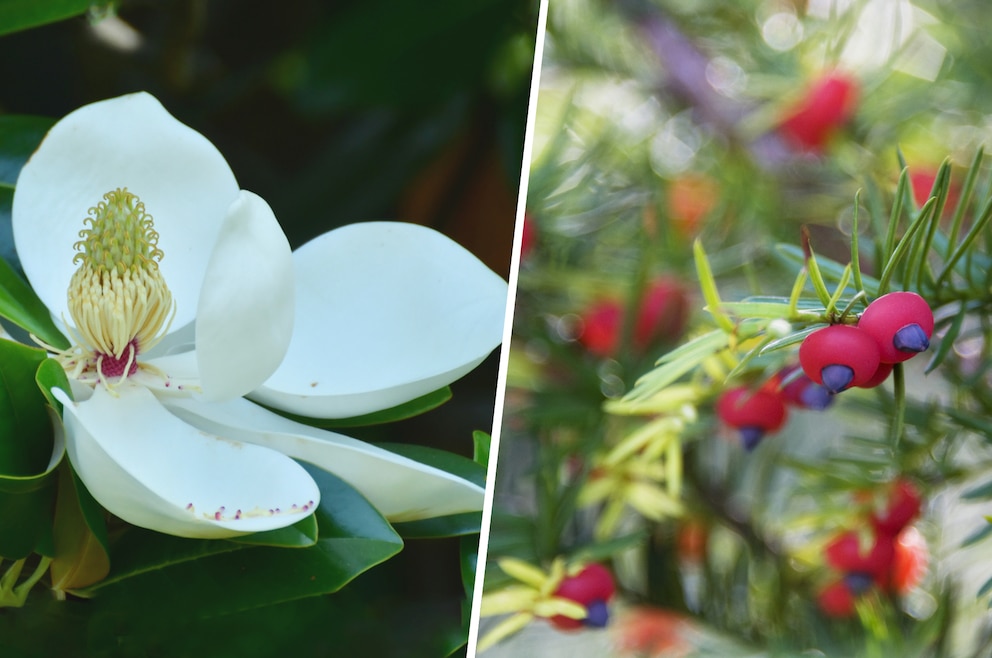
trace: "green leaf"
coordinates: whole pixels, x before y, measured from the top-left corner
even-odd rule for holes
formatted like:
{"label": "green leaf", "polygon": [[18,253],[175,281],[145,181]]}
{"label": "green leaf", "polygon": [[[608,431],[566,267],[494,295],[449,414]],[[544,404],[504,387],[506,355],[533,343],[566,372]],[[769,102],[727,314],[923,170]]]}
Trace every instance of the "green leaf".
{"label": "green leaf", "polygon": [[30,476],[44,471],[51,455],[53,442],[53,430],[46,400],[35,382],[35,376],[40,364],[47,360],[47,355],[43,350],[0,339],[0,477],[19,476]]}
{"label": "green leaf", "polygon": [[805,310],[799,309],[793,314],[789,303],[742,301],[740,302],[724,302],[721,307],[730,314],[743,319],[759,318],[766,319],[783,319],[793,322],[822,322],[827,321],[819,310]]}
{"label": "green leaf", "polygon": [[963,493],[960,497],[964,500],[984,500],[992,498],[992,479],[990,481],[978,486],[972,488]]}
{"label": "green leaf", "polygon": [[981,541],[991,535],[992,535],[992,523],[987,523],[986,525],[969,535],[961,544],[962,548],[970,546]]}
{"label": "green leaf", "polygon": [[0,315],[52,346],[60,349],[69,347],[68,341],[55,326],[48,310],[30,287],[12,268],[5,260],[0,259]]}
{"label": "green leaf", "polygon": [[[816,258],[817,266],[824,279],[835,283],[841,280],[846,266],[819,254]],[[806,265],[805,255],[799,246],[785,243],[775,245],[775,253],[786,262],[800,268]],[[877,296],[879,285],[878,279],[861,273],[865,291],[872,297]]]}
{"label": "green leaf", "polygon": [[734,324],[724,312],[722,307],[718,289],[709,262],[702,245],[701,241],[697,239],[693,246],[693,251],[697,273],[706,305],[706,309],[710,312],[717,324],[724,332],[730,333],[734,332]]}
{"label": "green leaf", "polygon": [[378,443],[377,446],[389,451],[458,476],[481,487],[486,487],[486,469],[477,463],[465,457],[446,451],[419,445],[410,444]]}
{"label": "green leaf", "polygon": [[314,545],[318,538],[318,525],[315,514],[313,514],[290,526],[263,532],[254,533],[231,539],[234,543],[292,548],[302,548]]}
{"label": "green leaf", "polygon": [[52,23],[86,13],[95,3],[91,0],[0,0],[0,35]]}
{"label": "green leaf", "polygon": [[291,549],[269,546],[247,546],[233,541],[182,539],[132,527],[111,546],[112,572],[106,580],[81,592],[98,598],[106,605],[123,610],[139,606],[143,615],[194,614],[201,618],[209,618],[337,591],[363,572],[395,555],[402,549],[403,542],[389,524],[367,500],[345,482],[327,472],[305,465],[321,489],[322,502],[315,514],[320,537],[312,547]]}
{"label": "green leaf", "polygon": [[[992,578],[989,578],[979,589],[976,595],[976,597],[980,598],[992,591]],[[990,602],[990,606],[992,606],[992,602]]]}
{"label": "green leaf", "polygon": [[731,336],[721,330],[716,330],[697,338],[663,357],[658,367],[642,376],[622,399],[626,401],[634,401],[649,397],[677,380],[696,367],[705,360],[728,346]]}
{"label": "green leaf", "polygon": [[487,467],[490,457],[491,438],[490,434],[485,432],[477,430],[473,432],[473,442],[474,446],[473,457],[474,461],[484,467]]}
{"label": "green leaf", "polygon": [[482,518],[482,512],[469,512],[467,513],[457,514],[405,522],[397,522],[392,524],[394,528],[401,537],[408,539],[420,539],[470,535],[480,533]]}
{"label": "green leaf", "polygon": [[925,373],[928,374],[937,368],[944,360],[951,351],[954,343],[957,339],[962,329],[967,312],[967,305],[963,300],[960,305],[961,307],[958,313],[954,316],[948,329],[940,339],[937,349],[925,369]]}
{"label": "green leaf", "polygon": [[451,399],[452,395],[450,387],[444,387],[410,401],[385,410],[347,418],[333,418],[327,419],[306,417],[287,412],[271,407],[265,407],[272,412],[301,423],[320,428],[342,428],[380,425],[399,421],[419,415],[434,409],[440,406]]}
{"label": "green leaf", "polygon": [[52,535],[52,511],[55,504],[56,480],[52,475],[63,459],[65,448],[60,434],[55,435],[52,424],[58,420],[47,406],[45,397],[34,382],[35,372],[50,361],[42,351],[0,339],[0,456],[3,466],[0,476],[0,556],[10,559],[19,559],[33,552],[51,556],[55,550]]}
{"label": "green leaf", "polygon": [[[0,115],[0,186],[14,187],[22,167],[38,146],[56,120],[50,118],[24,115]],[[11,0],[0,0],[0,33],[5,32],[6,23],[3,18],[5,8],[11,4]],[[24,3],[36,6],[47,4],[29,0]],[[86,6],[90,3],[80,3]]]}

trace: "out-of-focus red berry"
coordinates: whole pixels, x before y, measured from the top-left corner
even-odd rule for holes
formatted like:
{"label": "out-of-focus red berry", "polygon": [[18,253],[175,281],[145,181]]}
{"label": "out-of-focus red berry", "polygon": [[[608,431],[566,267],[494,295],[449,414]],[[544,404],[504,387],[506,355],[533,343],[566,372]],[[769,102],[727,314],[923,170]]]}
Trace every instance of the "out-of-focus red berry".
{"label": "out-of-focus red berry", "polygon": [[841,72],[835,71],[825,75],[813,83],[802,100],[788,112],[780,125],[780,130],[799,150],[822,151],[829,140],[852,116],[858,96],[858,83],[854,78]]}
{"label": "out-of-focus red berry", "polygon": [[[647,286],[638,309],[634,327],[633,346],[636,352],[641,353],[656,342],[673,342],[683,335],[688,318],[690,302],[684,286],[675,277],[659,277]],[[618,352],[624,319],[625,307],[621,301],[614,299],[597,301],[582,314],[583,328],[577,339],[591,354],[601,358],[613,357]]]}
{"label": "out-of-focus red berry", "polygon": [[858,328],[872,337],[878,344],[881,363],[898,363],[909,359],[929,347],[929,340],[934,330],[934,317],[928,303],[918,294],[911,292],[891,292],[876,299],[869,304],[859,319]]}
{"label": "out-of-focus red berry", "polygon": [[604,566],[597,563],[591,563],[582,569],[578,574],[564,578],[554,593],[554,596],[571,600],[587,608],[590,617],[585,620],[576,620],[557,614],[549,619],[555,627],[564,630],[572,630],[591,625],[600,627],[606,624],[606,605],[615,593],[615,585],[612,575]]}
{"label": "out-of-focus red berry", "polygon": [[713,179],[702,174],[685,174],[673,180],[667,189],[667,208],[671,226],[684,238],[692,238],[698,234],[700,223],[715,207],[719,199],[719,187]]}
{"label": "out-of-focus red berry", "polygon": [[[937,171],[933,169],[929,169],[922,171],[909,173],[909,181],[911,186],[914,199],[918,207],[922,207],[930,197],[930,193],[936,178]],[[959,200],[960,192],[959,188],[953,183],[949,185],[944,207],[945,212],[952,211],[957,205]]]}
{"label": "out-of-focus red berry", "polygon": [[808,335],[799,348],[799,360],[806,375],[815,382],[824,386],[834,394],[852,386],[860,386],[871,380],[878,368],[880,361],[879,349],[874,339],[869,335],[858,328],[847,325],[832,325],[818,330]]}
{"label": "out-of-focus red berry", "polygon": [[717,401],[716,410],[718,417],[729,426],[739,430],[740,439],[744,448],[749,451],[756,447],[766,433],[777,431],[783,425],[787,417],[787,413],[784,402],[780,396],[766,389],[752,390],[746,387],[737,387],[724,392]]}
{"label": "out-of-focus red berry", "polygon": [[881,535],[895,537],[918,516],[922,503],[922,497],[918,489],[910,480],[900,479],[893,483],[889,495],[888,504],[884,510],[873,515],[871,521],[876,531]]}
{"label": "out-of-focus red berry", "polygon": [[690,625],[684,615],[667,610],[645,607],[636,607],[628,610],[625,615],[618,620],[616,636],[619,650],[625,655],[632,653],[641,656],[659,658],[679,658],[691,653],[691,645],[683,634]]}
{"label": "out-of-focus red berry", "polygon": [[900,533],[896,540],[891,579],[891,587],[897,594],[904,595],[914,588],[921,581],[929,560],[929,554],[927,544],[921,533],[914,526],[908,526]]}
{"label": "out-of-focus red berry", "polygon": [[536,239],[536,230],[533,218],[529,213],[525,213],[523,223],[521,229],[521,260],[525,259],[533,249]]}
{"label": "out-of-focus red berry", "polygon": [[820,592],[817,600],[820,608],[827,616],[835,618],[845,618],[851,616],[855,610],[855,598],[844,581],[840,580],[833,583]]}
{"label": "out-of-focus red berry", "polygon": [[683,284],[673,277],[664,276],[655,280],[646,288],[634,329],[634,343],[637,350],[643,350],[656,341],[673,342],[682,336],[688,320],[690,302]]}
{"label": "out-of-focus red berry", "polygon": [[676,544],[678,557],[685,562],[694,563],[702,562],[706,556],[708,537],[708,527],[700,521],[690,520],[682,524],[677,531]]}
{"label": "out-of-focus red berry", "polygon": [[603,300],[589,307],[582,315],[582,330],[577,339],[589,353],[601,358],[607,358],[613,356],[618,349],[624,312],[622,304],[615,300]]}
{"label": "out-of-focus red berry", "polygon": [[867,551],[863,551],[858,534],[851,530],[840,535],[829,543],[824,550],[827,563],[845,574],[863,574],[881,586],[885,586],[889,580],[895,552],[894,540],[890,537],[882,536],[876,537]]}
{"label": "out-of-focus red berry", "polygon": [[757,427],[767,432],[776,431],[784,424],[787,414],[784,404],[779,396],[765,390],[752,390],[746,387],[737,387],[724,392],[717,401],[716,410],[720,419],[728,425],[735,428],[750,427]]}

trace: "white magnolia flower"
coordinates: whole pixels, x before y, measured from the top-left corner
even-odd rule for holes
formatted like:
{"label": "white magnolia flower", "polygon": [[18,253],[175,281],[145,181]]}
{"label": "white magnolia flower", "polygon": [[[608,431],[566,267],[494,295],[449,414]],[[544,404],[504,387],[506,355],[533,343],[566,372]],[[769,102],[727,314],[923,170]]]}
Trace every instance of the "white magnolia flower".
{"label": "white magnolia flower", "polygon": [[240,189],[225,159],[205,137],[172,118],[154,97],[140,93],[87,105],[58,121],[20,173],[12,203],[15,245],[26,276],[72,344],[68,350],[54,352],[69,374],[74,402],[64,391],[53,391],[63,404],[68,455],[86,487],[104,507],[132,524],[188,537],[224,537],[282,527],[304,518],[319,502],[319,490],[296,458],[329,470],[359,489],[388,519],[402,521],[482,509],[483,489],[465,480],[345,436],[290,421],[252,402],[311,417],[350,417],[392,407],[443,387],[473,369],[501,340],[507,284],[462,247],[430,229],[409,224],[380,222],[356,224],[325,233],[293,252],[269,206],[258,196]]}

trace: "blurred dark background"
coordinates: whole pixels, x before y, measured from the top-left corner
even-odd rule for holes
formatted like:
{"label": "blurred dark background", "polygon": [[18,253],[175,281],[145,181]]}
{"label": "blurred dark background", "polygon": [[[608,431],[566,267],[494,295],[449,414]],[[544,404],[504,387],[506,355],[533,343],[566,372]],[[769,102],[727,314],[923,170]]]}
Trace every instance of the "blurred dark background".
{"label": "blurred dark background", "polygon": [[[294,247],[336,226],[371,219],[405,220],[432,226],[457,240],[505,278],[508,274],[537,22],[537,2],[530,0],[442,0],[433,3],[375,0],[365,2],[192,0],[122,2],[114,13],[78,17],[0,37],[0,113],[59,117],[86,103],[142,89],[156,95],[171,113],[209,138],[226,157],[241,185],[269,201]],[[267,656],[290,646],[301,655],[370,656],[441,656],[461,630],[463,589],[459,569],[459,540],[409,540],[400,556],[362,575],[341,594],[279,606],[218,623],[235,635],[248,624],[256,630],[235,643],[207,642],[199,632],[178,643],[121,641],[133,654],[102,646],[115,629],[95,629],[84,613],[53,604],[23,632],[38,638],[15,645],[37,647],[40,656],[57,644],[44,633],[62,633],[58,647],[76,646],[81,655],[171,655],[200,646],[211,646],[210,655]],[[471,431],[491,429],[498,361],[496,354],[453,387],[454,399],[439,409],[413,420],[349,434],[372,441],[415,442],[472,456]]]}

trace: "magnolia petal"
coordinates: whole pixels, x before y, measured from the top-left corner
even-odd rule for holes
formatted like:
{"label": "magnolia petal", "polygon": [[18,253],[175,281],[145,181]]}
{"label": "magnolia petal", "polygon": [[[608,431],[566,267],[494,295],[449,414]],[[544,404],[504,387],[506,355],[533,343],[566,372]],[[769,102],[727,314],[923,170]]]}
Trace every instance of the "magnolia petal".
{"label": "magnolia petal", "polygon": [[269,205],[255,194],[242,190],[229,209],[205,275],[196,316],[196,353],[204,398],[214,400],[240,397],[262,384],[277,367],[285,355],[292,333],[294,313],[293,261],[291,248]]}
{"label": "magnolia petal", "polygon": [[485,489],[447,472],[428,466],[355,439],[288,420],[242,398],[208,404],[194,398],[169,398],[161,399],[168,409],[187,422],[209,433],[219,433],[237,440],[262,445],[323,468],[347,482],[361,493],[390,521],[405,521],[482,510]]}
{"label": "magnolia petal", "polygon": [[249,397],[270,406],[310,417],[333,418],[355,416],[392,407],[443,387],[475,368],[501,341],[508,284],[462,247],[436,231],[417,225],[391,222],[369,222],[345,226],[314,239],[295,252],[297,308],[294,330],[288,353],[277,371]]}
{"label": "magnolia petal", "polygon": [[89,491],[103,507],[131,524],[178,536],[211,538],[228,537],[287,526],[309,515],[319,500],[319,489],[302,466],[280,453],[258,446],[240,443],[225,436],[211,436],[182,422],[163,408],[146,388],[125,382],[112,393],[98,385],[89,401],[74,404],[59,388],[52,392],[63,404],[67,449],[71,462]]}
{"label": "magnolia petal", "polygon": [[227,209],[238,193],[238,185],[224,157],[204,136],[176,120],[148,93],[136,93],[83,106],[56,123],[19,174],[13,199],[12,220],[15,245],[24,271],[36,292],[55,317],[69,319],[65,295],[74,269],[75,243],[89,209],[95,206],[109,190],[126,187],[143,201],[159,235],[158,247],[165,253],[160,268],[178,306],[173,326],[179,328],[193,320],[207,263]]}

